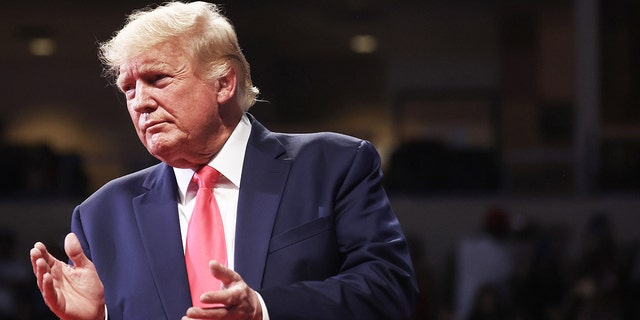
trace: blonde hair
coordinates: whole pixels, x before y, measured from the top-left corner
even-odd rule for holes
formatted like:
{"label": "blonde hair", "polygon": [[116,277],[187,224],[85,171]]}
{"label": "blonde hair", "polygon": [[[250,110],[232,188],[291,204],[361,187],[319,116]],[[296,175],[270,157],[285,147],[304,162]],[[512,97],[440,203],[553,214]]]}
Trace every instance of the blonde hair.
{"label": "blonde hair", "polygon": [[259,90],[253,86],[250,74],[250,68],[240,48],[234,28],[228,19],[221,14],[219,7],[213,4],[198,1],[190,3],[170,2],[155,8],[147,8],[133,12],[128,18],[124,27],[109,40],[99,45],[99,56],[105,67],[105,75],[113,80],[117,78],[120,66],[125,61],[159,44],[171,41],[178,41],[189,57],[198,67],[199,75],[208,80],[213,80],[225,76],[233,65],[237,70],[239,105],[246,111],[255,103]]}

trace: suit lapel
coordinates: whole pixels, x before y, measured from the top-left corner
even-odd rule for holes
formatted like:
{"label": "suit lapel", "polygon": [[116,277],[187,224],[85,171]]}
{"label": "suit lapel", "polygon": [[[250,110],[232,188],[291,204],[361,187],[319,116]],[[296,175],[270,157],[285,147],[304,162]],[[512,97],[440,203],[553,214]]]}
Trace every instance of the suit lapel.
{"label": "suit lapel", "polygon": [[179,319],[191,304],[181,239],[176,200],[177,189],[174,176],[171,167],[161,163],[148,177],[144,185],[149,191],[133,199],[133,203],[135,214],[150,270],[162,304],[168,319]]}
{"label": "suit lapel", "polygon": [[252,130],[247,147],[243,168],[238,207],[236,229],[235,268],[249,286],[255,289],[261,288],[271,234],[276,215],[290,166],[290,161],[286,157],[285,150],[276,138],[251,116],[249,116],[252,123]]}
{"label": "suit lapel", "polygon": [[[247,147],[243,168],[236,223],[235,268],[251,288],[261,288],[271,234],[290,165],[284,148],[275,137],[258,122],[253,117],[249,116],[252,122],[252,131]],[[143,184],[147,192],[133,199],[133,205],[146,256],[159,296],[168,319],[179,319],[191,304],[179,226],[176,200],[177,188],[171,167],[160,163]]]}

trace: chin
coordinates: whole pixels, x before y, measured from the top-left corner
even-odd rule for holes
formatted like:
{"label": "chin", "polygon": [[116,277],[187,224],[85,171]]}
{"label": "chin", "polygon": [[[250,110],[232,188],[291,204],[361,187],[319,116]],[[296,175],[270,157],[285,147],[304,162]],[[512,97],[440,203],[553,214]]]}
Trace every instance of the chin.
{"label": "chin", "polygon": [[165,147],[161,147],[154,145],[152,145],[147,147],[147,149],[151,155],[166,163],[170,163],[173,158],[171,155],[174,153],[169,151],[170,148]]}

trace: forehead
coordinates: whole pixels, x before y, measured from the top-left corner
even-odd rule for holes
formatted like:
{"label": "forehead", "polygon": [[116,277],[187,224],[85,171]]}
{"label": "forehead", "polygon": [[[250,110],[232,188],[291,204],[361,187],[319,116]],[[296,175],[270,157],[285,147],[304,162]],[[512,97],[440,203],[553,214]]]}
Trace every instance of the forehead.
{"label": "forehead", "polygon": [[152,47],[134,56],[124,59],[119,68],[117,82],[120,82],[124,79],[146,73],[161,71],[167,72],[186,69],[191,66],[189,58],[180,47],[170,43],[163,43]]}

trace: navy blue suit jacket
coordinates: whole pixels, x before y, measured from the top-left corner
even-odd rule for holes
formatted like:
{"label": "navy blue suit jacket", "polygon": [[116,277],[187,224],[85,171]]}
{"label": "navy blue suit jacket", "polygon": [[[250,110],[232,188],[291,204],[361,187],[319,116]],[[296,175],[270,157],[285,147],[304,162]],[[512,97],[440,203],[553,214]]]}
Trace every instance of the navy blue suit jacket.
{"label": "navy blue suit jacket", "polygon": [[[405,319],[411,316],[417,291],[406,241],[381,184],[380,159],[370,142],[332,133],[302,134],[283,134],[270,132],[250,116],[253,126],[245,155],[237,213],[235,260],[235,269],[249,285],[262,295],[272,319]],[[85,252],[94,263],[105,288],[105,297],[110,319],[175,320],[184,315],[191,303],[177,212],[177,186],[172,168],[163,163],[109,182],[75,209],[72,218],[72,231],[77,234]]]}

